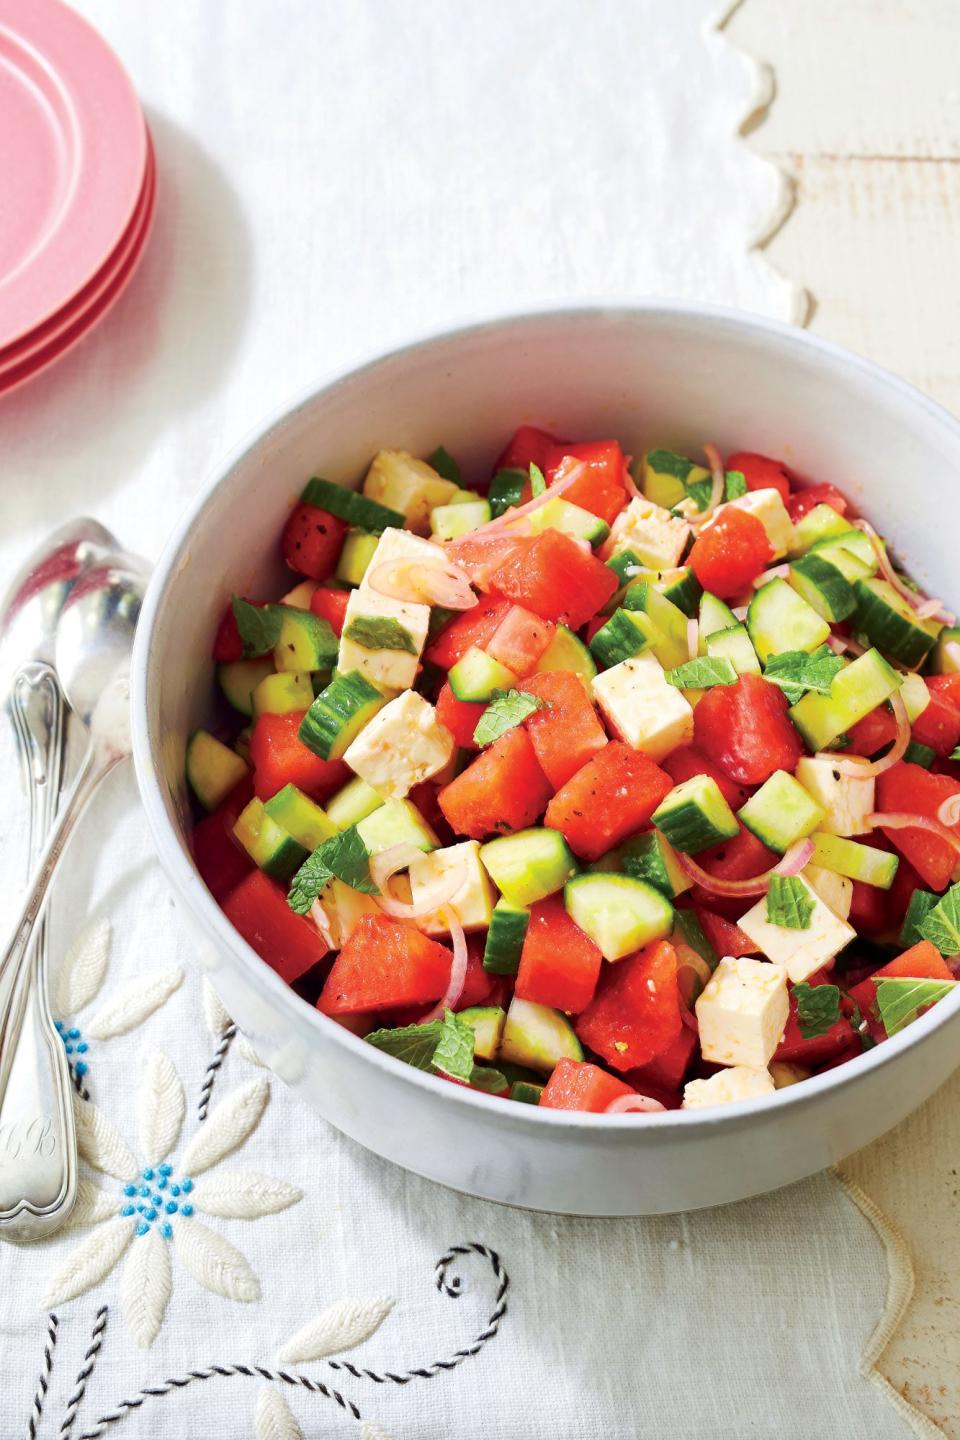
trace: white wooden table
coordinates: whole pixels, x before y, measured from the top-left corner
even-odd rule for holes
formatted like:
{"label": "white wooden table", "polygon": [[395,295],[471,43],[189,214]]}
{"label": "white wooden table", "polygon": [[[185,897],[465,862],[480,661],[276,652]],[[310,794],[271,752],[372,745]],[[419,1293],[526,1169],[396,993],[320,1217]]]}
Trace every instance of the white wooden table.
{"label": "white wooden table", "polygon": [[[748,139],[756,150],[781,164],[796,185],[796,209],[765,250],[770,262],[809,291],[809,327],[891,368],[955,411],[960,412],[960,327],[957,312],[957,261],[960,237],[960,6],[954,0],[746,0],[730,19],[727,34],[736,44],[773,67],[776,97]],[[917,1114],[844,1167],[905,1235],[913,1256],[917,1284],[912,1306],[881,1367],[896,1386],[953,1437],[960,1436],[960,1073]]]}

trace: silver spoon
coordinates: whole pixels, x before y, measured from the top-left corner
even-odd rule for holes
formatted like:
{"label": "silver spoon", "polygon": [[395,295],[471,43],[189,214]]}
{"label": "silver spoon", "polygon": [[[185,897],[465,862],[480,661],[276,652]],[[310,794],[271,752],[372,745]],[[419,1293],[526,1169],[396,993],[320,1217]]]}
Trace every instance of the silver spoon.
{"label": "silver spoon", "polygon": [[143,564],[119,551],[116,564],[107,563],[111,548],[104,544],[72,579],[57,619],[53,641],[53,673],[74,713],[89,730],[90,742],[79,772],[37,860],[34,879],[7,949],[0,960],[0,1234],[17,1239],[32,1239],[56,1229],[70,1214],[76,1193],[76,1162],[71,1093],[65,1055],[50,1018],[45,975],[33,958],[38,952],[30,947],[55,868],[78,821],[100,781],[129,754],[128,687],[129,658],[147,575]]}

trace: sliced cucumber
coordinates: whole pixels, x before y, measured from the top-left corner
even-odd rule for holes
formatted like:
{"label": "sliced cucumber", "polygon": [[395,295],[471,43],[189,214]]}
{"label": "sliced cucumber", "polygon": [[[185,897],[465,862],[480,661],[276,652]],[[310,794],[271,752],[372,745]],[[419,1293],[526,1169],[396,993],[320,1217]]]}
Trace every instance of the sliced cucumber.
{"label": "sliced cucumber", "polygon": [[739,824],[713,776],[696,775],[674,787],[653,814],[652,821],[666,836],[674,849],[689,854],[695,854],[725,839],[730,839],[739,834]]}
{"label": "sliced cucumber", "polygon": [[544,1087],[540,1085],[524,1081],[516,1081],[511,1085],[510,1094],[510,1099],[522,1103],[538,1105],[542,1096]]}
{"label": "sliced cucumber", "polygon": [[649,644],[648,634],[650,629],[645,617],[624,608],[618,608],[594,635],[590,642],[590,651],[599,669],[609,669],[624,660],[641,653]]}
{"label": "sliced cucumber", "polygon": [[265,813],[306,849],[311,852],[338,832],[336,826],[322,808],[291,782],[264,804]]}
{"label": "sliced cucumber", "polygon": [[548,1075],[561,1059],[583,1060],[583,1049],[568,1019],[558,1011],[514,996],[509,1006],[500,1043],[499,1058]]}
{"label": "sliced cucumber", "polygon": [[537,664],[538,673],[557,670],[569,670],[589,680],[597,675],[597,668],[588,648],[573,632],[563,625],[557,625],[553,638]]}
{"label": "sliced cucumber", "polygon": [[251,700],[254,717],[264,714],[281,714],[307,710],[314,700],[314,690],[310,673],[288,671],[269,675],[260,682],[252,693]]}
{"label": "sliced cucumber", "polygon": [[919,665],[935,644],[942,628],[942,623],[932,620],[920,620],[912,606],[886,580],[858,580],[854,586],[857,600],[856,627],[883,653],[907,666]]}
{"label": "sliced cucumber", "polygon": [[340,831],[353,825],[357,824],[385,803],[382,797],[360,776],[355,776],[327,802],[326,811],[329,818]]}
{"label": "sliced cucumber", "polygon": [[758,657],[744,625],[736,623],[734,625],[711,633],[706,638],[706,655],[710,657],[728,658],[738,674],[761,674],[761,668]]}
{"label": "sliced cucumber", "polygon": [[493,518],[497,518],[513,507],[517,506],[522,502],[524,491],[529,483],[529,472],[518,469],[502,469],[497,471],[490,483],[488,498]]}
{"label": "sliced cucumber", "polygon": [[429,853],[439,846],[439,839],[413,803],[407,799],[392,799],[373,810],[356,824],[357,831],[370,855],[379,853],[399,844],[408,844],[425,853]]}
{"label": "sliced cucumber", "polygon": [[852,586],[858,579],[869,578],[875,571],[858,557],[841,545],[825,542],[813,547],[808,554],[810,558],[822,559],[836,569]]}
{"label": "sliced cucumber", "polygon": [[876,649],[870,649],[850,663],[834,677],[829,696],[809,692],[790,708],[789,715],[810,749],[815,752],[825,748],[898,690],[904,678],[889,665]]}
{"label": "sliced cucumber", "polygon": [[688,660],[687,616],[649,581],[640,581],[627,586],[622,603],[625,609],[635,614],[641,627],[646,631],[650,648],[665,670],[674,668]]}
{"label": "sliced cucumber", "polygon": [[561,496],[557,496],[549,500],[529,516],[530,528],[536,532],[551,529],[588,542],[594,549],[605,540],[610,533],[610,527],[604,520]]}
{"label": "sliced cucumber", "polygon": [[490,504],[482,499],[460,501],[455,498],[450,504],[436,507],[431,511],[430,520],[431,533],[434,538],[441,541],[448,541],[472,532],[488,522],[492,517]]}
{"label": "sliced cucumber", "polygon": [[277,670],[283,672],[311,672],[328,669],[336,664],[339,642],[328,621],[310,612],[281,607],[284,612],[279,637],[273,652],[274,663]]}
{"label": "sliced cucumber", "polygon": [[706,654],[706,639],[714,633],[735,627],[739,623],[732,611],[723,601],[709,592],[704,592],[699,603],[698,621],[700,653]]}
{"label": "sliced cucumber", "polygon": [[779,576],[761,587],[754,595],[749,605],[747,615],[747,630],[758,656],[764,665],[772,655],[793,650],[814,651],[830,634],[829,624],[794,590]]}
{"label": "sliced cucumber", "polygon": [[404,515],[346,487],[318,478],[312,478],[301,495],[301,503],[316,506],[360,529],[378,533],[388,528],[403,528],[405,521]]}
{"label": "sliced cucumber", "polygon": [[933,668],[938,673],[944,674],[960,672],[960,627],[945,627],[940,633],[933,654]]}
{"label": "sliced cucumber", "polygon": [[560,890],[577,871],[576,862],[563,836],[557,831],[546,828],[531,828],[487,842],[481,847],[480,856],[482,863],[505,898],[517,906],[528,906]]}
{"label": "sliced cucumber", "polygon": [[595,942],[606,960],[615,961],[654,940],[667,936],[673,928],[673,906],[663,894],[651,884],[628,875],[606,874],[583,874],[569,881],[564,890],[564,903],[572,919]]}
{"label": "sliced cucumber", "polygon": [[487,934],[482,964],[486,971],[496,974],[515,975],[518,969],[529,921],[529,911],[501,897],[494,906]]}
{"label": "sliced cucumber", "polygon": [[345,537],[335,572],[336,579],[352,587],[360,586],[379,544],[380,536],[375,533],[353,529]]}
{"label": "sliced cucumber", "polygon": [[606,867],[610,869],[622,869],[623,873],[652,885],[671,900],[692,887],[693,882],[680,865],[676,857],[676,853],[664,834],[656,829],[627,840],[618,850],[619,865]]}
{"label": "sliced cucumber", "polygon": [[649,578],[650,574],[638,555],[627,546],[607,559],[606,564],[616,575],[621,587],[625,586],[631,581],[639,576],[643,575]]}
{"label": "sliced cucumber", "polygon": [[674,931],[671,937],[674,943],[684,943],[703,959],[711,970],[715,969],[720,958],[708,938],[695,910],[676,909]]}
{"label": "sliced cucumber", "polygon": [[914,673],[910,673],[903,676],[900,694],[911,726],[929,706],[931,698],[929,690],[923,677]]}
{"label": "sliced cucumber", "polygon": [[185,766],[187,780],[203,807],[212,812],[247,774],[247,765],[240,755],[204,730],[197,730],[190,738],[187,744]]}
{"label": "sliced cucumber", "polygon": [[497,1057],[507,1013],[500,1007],[492,1006],[473,1006],[458,1012],[457,1019],[466,1024],[474,1031],[474,1054],[477,1059],[492,1060]]}
{"label": "sliced cucumber", "polygon": [[224,696],[231,705],[242,714],[249,717],[253,715],[252,693],[266,677],[273,674],[275,669],[273,660],[270,656],[253,659],[222,663],[217,666],[217,678]]}
{"label": "sliced cucumber", "polygon": [[689,618],[696,617],[703,590],[692,569],[687,565],[674,570],[663,572],[660,577],[658,587],[666,598]]}
{"label": "sliced cucumber", "polygon": [[797,840],[810,835],[824,819],[824,812],[807,791],[792,775],[782,770],[777,770],[767,779],[738,812],[739,820],[767,847],[782,854]]}
{"label": "sliced cucumber", "polygon": [[340,758],[361,730],[387,702],[386,697],[357,670],[344,674],[338,674],[316,698],[301,723],[298,734],[301,741],[322,758],[328,760]]}
{"label": "sliced cucumber", "polygon": [[[856,528],[849,528],[842,533],[817,542],[812,548],[817,553],[828,555],[832,562],[841,567],[843,563],[838,557],[842,555],[855,560],[862,571],[869,575],[876,574],[878,567],[877,554],[872,541],[868,535]],[[848,574],[845,568],[842,573]]]}
{"label": "sliced cucumber", "polygon": [[233,828],[233,834],[257,866],[267,874],[281,881],[289,880],[307,858],[308,850],[288,833],[284,827],[268,814],[263,803],[255,797],[242,811]]}
{"label": "sliced cucumber", "polygon": [[823,869],[884,890],[889,889],[895,877],[899,862],[899,856],[837,835],[819,833],[812,836],[815,849],[812,863]]}
{"label": "sliced cucumber", "polygon": [[795,524],[790,554],[796,556],[806,553],[815,544],[848,533],[850,529],[849,522],[832,507],[824,503],[815,506]]}
{"label": "sliced cucumber", "polygon": [[910,740],[902,757],[904,762],[918,765],[926,769],[930,769],[936,756],[935,750],[923,744]]}
{"label": "sliced cucumber", "polygon": [[838,622],[846,619],[855,611],[857,603],[853,587],[838,569],[821,555],[810,554],[791,563],[788,579],[790,585],[822,618],[830,622]]}
{"label": "sliced cucumber", "polygon": [[710,479],[710,471],[682,456],[666,449],[653,449],[644,456],[642,489],[647,498],[668,510],[687,497],[689,485]]}
{"label": "sliced cucumber", "polygon": [[515,686],[518,678],[513,672],[482,650],[475,646],[469,649],[449,671],[448,680],[454,696],[461,701],[479,702],[488,701],[493,698],[493,692],[498,689],[509,689]]}

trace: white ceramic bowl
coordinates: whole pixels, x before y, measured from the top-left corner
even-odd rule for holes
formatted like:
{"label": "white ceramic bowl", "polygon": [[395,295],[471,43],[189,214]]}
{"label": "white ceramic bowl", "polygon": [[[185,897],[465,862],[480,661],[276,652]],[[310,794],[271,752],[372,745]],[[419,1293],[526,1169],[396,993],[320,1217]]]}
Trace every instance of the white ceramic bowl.
{"label": "white ceramic bowl", "polygon": [[382,1054],[309,1007],[237,935],[204,887],[191,861],[183,767],[185,737],[207,718],[211,704],[210,642],[230,591],[268,595],[284,584],[275,543],[291,503],[312,473],[355,484],[378,446],[403,447],[422,455],[442,441],[470,474],[486,472],[511,430],[523,420],[575,437],[616,437],[634,454],[655,443],[694,452],[709,438],[724,451],[746,448],[783,457],[802,474],[836,482],[889,535],[928,591],[958,601],[954,476],[960,472],[960,423],[909,386],[855,356],[795,329],[742,315],[686,306],[651,304],[632,307],[567,309],[498,321],[427,339],[326,384],[270,423],[235,453],[185,517],[157,569],[141,619],[134,673],[134,754],[142,795],[162,862],[195,932],[200,959],[228,1008],[263,1059],[335,1126],[379,1154],[422,1175],[466,1192],[523,1207],[590,1215],[641,1215],[716,1205],[781,1186],[841,1159],[903,1119],[948,1077],[960,1052],[960,995],[950,997],[896,1038],[833,1071],[765,1099],[704,1111],[617,1117],[540,1110],[453,1087]]}

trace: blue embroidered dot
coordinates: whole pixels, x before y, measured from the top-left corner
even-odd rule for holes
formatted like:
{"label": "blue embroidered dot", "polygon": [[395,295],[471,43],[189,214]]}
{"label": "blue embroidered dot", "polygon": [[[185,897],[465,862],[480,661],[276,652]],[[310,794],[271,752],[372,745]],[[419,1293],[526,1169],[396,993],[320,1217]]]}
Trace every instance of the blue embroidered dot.
{"label": "blue embroidered dot", "polygon": [[181,1188],[184,1193],[190,1193],[193,1188],[193,1181],[188,1177],[186,1177],[181,1180]]}
{"label": "blue embroidered dot", "polygon": [[193,1215],[193,1206],[188,1203],[181,1205],[181,1213],[186,1217]]}
{"label": "blue embroidered dot", "polygon": [[181,1192],[181,1188],[178,1184],[173,1184],[170,1188],[171,1195],[175,1196],[179,1196]]}
{"label": "blue embroidered dot", "polygon": [[77,1053],[84,1054],[88,1052],[89,1048],[88,1042],[84,1041],[80,1041],[76,1046]]}
{"label": "blue embroidered dot", "polygon": [[138,1236],[142,1236],[149,1232],[150,1228],[149,1224],[140,1221],[136,1228],[136,1233]]}
{"label": "blue embroidered dot", "polygon": [[141,1197],[147,1198],[150,1194],[150,1190],[148,1186],[140,1186],[138,1192]]}
{"label": "blue embroidered dot", "polygon": [[163,1190],[167,1187],[168,1181],[167,1176],[161,1176],[157,1182],[157,1186],[159,1190]]}
{"label": "blue embroidered dot", "polygon": [[128,1217],[134,1215],[134,1207],[131,1205],[126,1205],[121,1208],[120,1213],[123,1217]]}
{"label": "blue embroidered dot", "polygon": [[74,1047],[70,1044],[66,1044],[65,1049],[67,1055],[72,1055]]}
{"label": "blue embroidered dot", "polygon": [[64,1029],[64,1023],[60,1020],[55,1020],[55,1027],[58,1033],[62,1033]]}
{"label": "blue embroidered dot", "polygon": [[80,1038],[80,1029],[72,1027],[67,1031],[68,1039],[76,1040]]}
{"label": "blue embroidered dot", "polygon": [[154,1169],[147,1167],[142,1172],[143,1178],[148,1181],[152,1180],[154,1177]]}
{"label": "blue embroidered dot", "polygon": [[132,1197],[137,1193],[136,1188],[133,1184],[127,1183],[123,1188],[123,1194]]}
{"label": "blue embroidered dot", "polygon": [[151,1207],[145,1210],[145,1219],[151,1222],[157,1219],[157,1211],[155,1208]]}
{"label": "blue embroidered dot", "polygon": [[173,1234],[172,1226],[168,1222],[164,1222],[160,1228],[161,1229],[161,1233],[166,1239],[170,1239]]}
{"label": "blue embroidered dot", "polygon": [[75,1071],[78,1077],[82,1078],[88,1071],[88,1065],[83,1061],[78,1061],[75,1066]]}
{"label": "blue embroidered dot", "polygon": [[146,1209],[145,1205],[141,1203],[136,1206],[137,1213],[144,1214]]}
{"label": "blue embroidered dot", "polygon": [[159,1175],[164,1176],[169,1176],[172,1172],[172,1166],[168,1163],[164,1163],[158,1166]]}
{"label": "blue embroidered dot", "polygon": [[166,1213],[171,1214],[171,1215],[177,1213],[179,1207],[176,1201],[171,1200],[166,1203],[165,1208]]}

